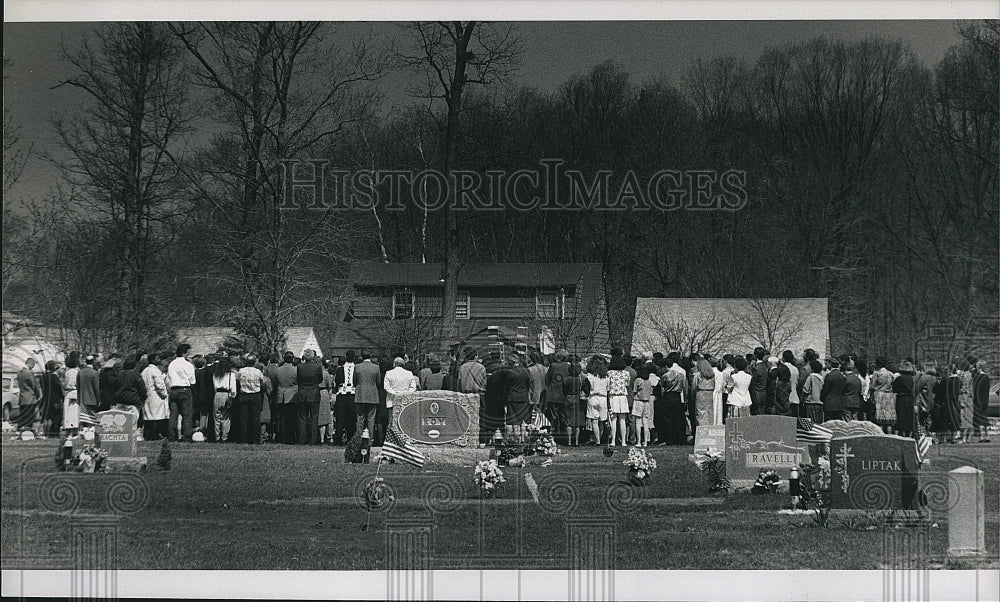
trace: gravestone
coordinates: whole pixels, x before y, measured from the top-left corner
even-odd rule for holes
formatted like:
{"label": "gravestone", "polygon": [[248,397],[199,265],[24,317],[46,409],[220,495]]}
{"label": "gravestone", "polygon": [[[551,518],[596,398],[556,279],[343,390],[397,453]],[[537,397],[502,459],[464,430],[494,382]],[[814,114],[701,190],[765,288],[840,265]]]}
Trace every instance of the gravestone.
{"label": "gravestone", "polygon": [[804,459],[809,457],[807,448],[797,443],[796,438],[797,419],[792,416],[761,416],[737,417],[728,419],[725,428],[726,456],[726,475],[735,487],[745,487],[755,481],[762,469],[773,469],[787,477],[788,469],[798,466]]}
{"label": "gravestone", "polygon": [[889,435],[834,438],[831,442],[830,455],[832,490],[831,507],[867,510],[916,509],[917,501],[919,460],[917,456],[915,440],[908,438]]}
{"label": "gravestone", "polygon": [[712,449],[723,451],[726,446],[726,429],[725,425],[699,425],[696,430],[693,452],[689,457],[689,460],[694,461],[699,453],[704,453]]}
{"label": "gravestone", "polygon": [[393,426],[418,444],[439,446],[448,445],[460,447],[477,446],[479,434],[479,396],[475,394],[466,394],[449,391],[420,391],[393,396]]}
{"label": "gravestone", "polygon": [[99,423],[96,427],[96,445],[109,454],[106,463],[108,471],[136,471],[141,470],[147,465],[147,458],[138,456],[137,437],[138,433],[137,424],[139,413],[136,408],[130,406],[129,410],[114,409],[97,413]]}
{"label": "gravestone", "polygon": [[984,480],[982,471],[970,466],[964,466],[948,472],[949,480],[948,494],[950,503],[948,513],[949,546],[948,551],[949,556],[976,556],[986,553],[984,533],[985,521]]}

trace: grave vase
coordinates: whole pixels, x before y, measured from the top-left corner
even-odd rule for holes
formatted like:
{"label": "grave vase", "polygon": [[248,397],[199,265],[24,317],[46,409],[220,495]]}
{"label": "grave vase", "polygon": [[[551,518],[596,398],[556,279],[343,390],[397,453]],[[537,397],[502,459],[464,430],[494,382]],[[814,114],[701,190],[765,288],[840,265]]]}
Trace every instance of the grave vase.
{"label": "grave vase", "polygon": [[630,469],[628,474],[629,482],[634,486],[645,486],[650,474],[646,471],[637,469]]}

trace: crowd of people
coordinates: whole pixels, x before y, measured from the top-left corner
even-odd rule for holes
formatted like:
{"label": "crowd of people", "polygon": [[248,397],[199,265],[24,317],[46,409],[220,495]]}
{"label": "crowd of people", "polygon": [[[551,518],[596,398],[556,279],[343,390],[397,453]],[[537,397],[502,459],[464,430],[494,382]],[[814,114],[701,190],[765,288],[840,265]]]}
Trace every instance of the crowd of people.
{"label": "crowd of people", "polygon": [[264,356],[221,349],[213,354],[191,356],[189,344],[180,344],[170,358],[153,352],[129,357],[69,354],[64,366],[49,360],[40,379],[34,378],[32,358],[19,373],[20,405],[18,428],[44,434],[74,434],[80,426],[81,405],[91,413],[129,405],[139,410],[143,438],[190,441],[194,438],[222,442],[344,445],[353,437],[368,434],[375,446],[381,445],[392,416],[394,395],[420,390],[448,390],[480,395],[479,444],[484,448],[499,431],[507,440],[524,440],[529,425],[547,426],[563,445],[690,445],[698,425],[724,424],[727,417],[763,414],[808,418],[815,422],[868,420],[904,437],[931,434],[941,443],[987,442],[989,379],[985,364],[974,357],[961,358],[946,366],[915,365],[911,357],[892,365],[882,356],[871,362],[849,353],[823,360],[810,348],[798,359],[790,349],[775,357],[760,347],[745,355],[649,353],[633,358],[616,349],[582,359],[561,349],[552,354],[492,352],[484,358],[475,350],[442,359],[427,353],[422,366],[401,351],[382,360],[368,351],[348,351],[343,358],[320,358],[313,350]]}

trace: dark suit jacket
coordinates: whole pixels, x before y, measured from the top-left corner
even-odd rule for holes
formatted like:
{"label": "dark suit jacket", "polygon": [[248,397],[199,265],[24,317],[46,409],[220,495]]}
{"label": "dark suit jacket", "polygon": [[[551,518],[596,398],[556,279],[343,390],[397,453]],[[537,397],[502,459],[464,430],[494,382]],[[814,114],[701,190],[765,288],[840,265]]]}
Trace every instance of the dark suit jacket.
{"label": "dark suit jacket", "polygon": [[354,378],[356,387],[356,391],[355,404],[370,404],[377,405],[380,403],[379,392],[379,385],[381,381],[381,371],[379,367],[368,359],[355,365],[355,374]]}
{"label": "dark suit jacket", "polygon": [[41,390],[36,380],[33,372],[25,366],[18,371],[17,381],[19,389],[19,405],[24,406],[35,404],[41,396]]}
{"label": "dark suit jacket", "polygon": [[297,368],[297,376],[298,394],[301,402],[306,403],[320,403],[321,399],[320,394],[320,387],[324,379],[322,365],[317,361],[314,360],[310,361],[303,361]]}
{"label": "dark suit jacket", "polygon": [[768,376],[769,372],[769,367],[766,361],[758,361],[752,368],[750,373],[751,375],[750,391],[753,401],[758,404],[764,402],[766,397]]}
{"label": "dark suit jacket", "polygon": [[846,408],[856,410],[861,408],[861,393],[862,383],[860,378],[856,373],[852,372],[845,375],[845,383],[842,395]]}
{"label": "dark suit jacket", "polygon": [[207,412],[212,406],[214,399],[214,388],[212,372],[212,367],[207,366],[202,368],[196,368],[195,373],[195,384],[193,390],[193,397],[194,407],[201,412]]}
{"label": "dark suit jacket", "polygon": [[77,386],[79,403],[86,406],[95,407],[99,406],[101,402],[99,375],[97,371],[91,366],[85,365],[79,369]]}
{"label": "dark suit jacket", "polygon": [[820,397],[826,412],[839,411],[845,409],[844,391],[846,384],[846,376],[839,370],[831,370],[824,378],[823,386],[821,390]]}

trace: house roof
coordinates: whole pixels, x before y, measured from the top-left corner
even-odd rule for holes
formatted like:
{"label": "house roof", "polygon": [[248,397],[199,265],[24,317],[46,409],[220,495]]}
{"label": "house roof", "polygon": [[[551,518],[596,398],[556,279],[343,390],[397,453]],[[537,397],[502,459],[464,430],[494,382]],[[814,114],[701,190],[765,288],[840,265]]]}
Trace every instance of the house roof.
{"label": "house roof", "polygon": [[[528,286],[532,287],[576,285],[584,275],[601,274],[601,263],[499,263],[495,264],[465,264],[460,267],[458,275],[458,286],[463,287]],[[357,286],[440,286],[443,271],[443,263],[391,263],[363,262],[352,265],[351,281]]]}
{"label": "house roof", "polygon": [[[631,353],[636,354],[646,351],[672,351],[664,348],[668,337],[665,331],[683,329],[692,337],[712,341],[701,350],[713,352],[742,352],[758,345],[767,346],[755,336],[762,330],[763,314],[776,332],[773,337],[780,349],[770,349],[771,353],[779,353],[784,349],[792,349],[797,355],[808,347],[822,353],[830,354],[828,298],[637,298]],[[714,330],[705,330],[706,325],[714,325]]]}
{"label": "house roof", "polygon": [[[177,340],[192,345],[191,353],[203,355],[216,352],[223,345],[227,338],[236,336],[236,329],[228,327],[188,327],[177,329]],[[306,348],[313,348],[319,355],[323,355],[312,327],[299,326],[285,328],[285,348],[297,354],[301,354]]]}

